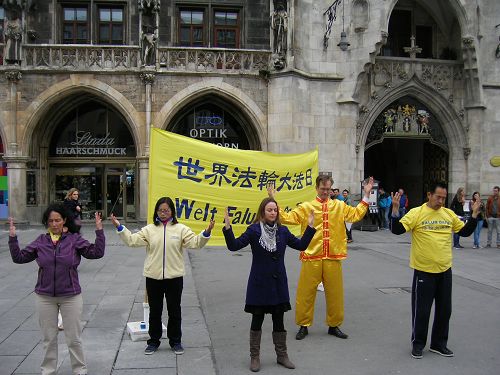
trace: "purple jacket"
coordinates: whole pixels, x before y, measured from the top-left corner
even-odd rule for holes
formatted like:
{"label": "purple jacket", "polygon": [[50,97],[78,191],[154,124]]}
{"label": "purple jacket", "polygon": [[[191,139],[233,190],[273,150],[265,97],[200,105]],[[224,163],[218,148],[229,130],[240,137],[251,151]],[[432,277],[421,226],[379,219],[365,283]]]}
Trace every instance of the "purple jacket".
{"label": "purple jacket", "polygon": [[80,234],[72,233],[63,233],[58,243],[54,245],[49,234],[45,234],[41,235],[24,249],[20,249],[17,237],[9,237],[9,246],[12,258],[15,264],[28,263],[36,259],[39,267],[37,283],[35,287],[35,292],[40,295],[57,296],[67,296],[76,295],[81,293],[81,288],[79,282],[77,269],[81,260],[81,256],[90,259],[97,259],[103,257],[105,248],[105,238],[103,230],[96,230],[96,240],[94,245],[83,238]]}

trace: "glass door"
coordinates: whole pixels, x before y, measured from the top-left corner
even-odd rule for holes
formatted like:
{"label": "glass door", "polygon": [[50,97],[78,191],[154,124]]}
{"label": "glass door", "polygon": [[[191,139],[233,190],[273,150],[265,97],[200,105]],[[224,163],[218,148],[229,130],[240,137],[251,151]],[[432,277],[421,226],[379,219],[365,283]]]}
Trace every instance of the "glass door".
{"label": "glass door", "polygon": [[[125,180],[124,171],[112,171],[108,170],[106,173],[106,217],[109,217],[112,212],[116,217],[121,218],[125,218],[125,208],[126,204],[125,200],[126,194],[125,187]],[[110,168],[115,170],[118,168]]]}

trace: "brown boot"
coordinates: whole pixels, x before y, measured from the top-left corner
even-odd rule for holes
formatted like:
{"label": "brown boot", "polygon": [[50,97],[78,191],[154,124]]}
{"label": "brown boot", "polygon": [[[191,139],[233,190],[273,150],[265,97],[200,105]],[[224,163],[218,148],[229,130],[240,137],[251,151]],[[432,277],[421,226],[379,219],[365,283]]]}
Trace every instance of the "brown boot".
{"label": "brown boot", "polygon": [[260,351],[261,335],[262,331],[260,330],[258,331],[250,330],[250,359],[251,357],[250,370],[253,372],[258,372],[260,369]]}
{"label": "brown boot", "polygon": [[289,369],[295,369],[295,365],[289,360],[287,352],[286,340],[286,336],[287,332],[286,331],[282,332],[273,332],[272,335],[276,353],[277,355],[277,363]]}

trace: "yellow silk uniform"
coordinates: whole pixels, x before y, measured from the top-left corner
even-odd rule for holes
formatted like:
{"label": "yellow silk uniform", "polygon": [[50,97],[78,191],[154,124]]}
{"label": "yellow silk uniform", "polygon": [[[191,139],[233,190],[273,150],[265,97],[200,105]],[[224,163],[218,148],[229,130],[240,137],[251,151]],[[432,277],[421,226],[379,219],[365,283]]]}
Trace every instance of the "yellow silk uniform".
{"label": "yellow silk uniform", "polygon": [[324,201],[317,197],[314,201],[302,203],[288,213],[280,209],[280,221],[285,224],[300,224],[302,232],[307,228],[310,212],[314,211],[314,225],[316,232],[308,248],[299,254],[302,263],[296,298],[296,324],[302,326],[308,326],[312,325],[314,314],[314,306],[318,283],[323,282],[327,309],[326,324],[331,327],[339,326],[343,321],[344,312],[343,299],[343,285],[341,260],[347,258],[347,241],[345,229],[345,222],[353,223],[361,220],[367,212],[368,204],[363,200],[355,207],[348,206],[343,201],[328,199]]}

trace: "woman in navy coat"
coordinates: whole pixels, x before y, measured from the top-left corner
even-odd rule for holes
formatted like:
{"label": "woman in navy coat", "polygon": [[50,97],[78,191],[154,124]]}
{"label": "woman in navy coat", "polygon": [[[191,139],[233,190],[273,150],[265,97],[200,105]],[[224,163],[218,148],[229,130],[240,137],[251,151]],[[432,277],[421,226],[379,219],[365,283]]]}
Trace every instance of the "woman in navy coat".
{"label": "woman in navy coat", "polygon": [[279,209],[276,201],[272,198],[265,198],[260,204],[255,220],[240,237],[235,238],[230,225],[230,220],[227,209],[225,215],[225,225],[223,232],[227,246],[230,251],[236,251],[250,245],[252,250],[253,259],[247,287],[245,311],[252,314],[252,320],[250,334],[250,355],[251,359],[250,370],[256,372],[260,370],[260,345],[263,319],[266,313],[272,314],[273,326],[273,340],[277,356],[277,363],[291,369],[295,368],[294,364],[288,359],[286,343],[286,333],[283,322],[284,312],[291,309],[286,270],[284,260],[285,251],[287,246],[303,251],[307,248],[315,233],[313,225],[313,214],[311,213],[309,220],[309,225],[300,239],[291,234],[287,227],[282,225],[279,220]]}

